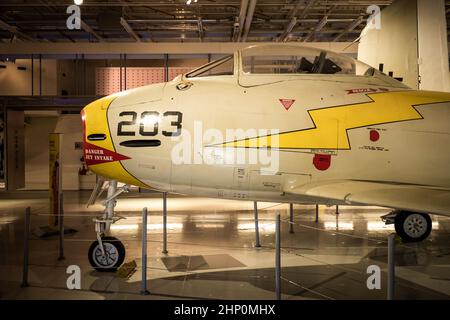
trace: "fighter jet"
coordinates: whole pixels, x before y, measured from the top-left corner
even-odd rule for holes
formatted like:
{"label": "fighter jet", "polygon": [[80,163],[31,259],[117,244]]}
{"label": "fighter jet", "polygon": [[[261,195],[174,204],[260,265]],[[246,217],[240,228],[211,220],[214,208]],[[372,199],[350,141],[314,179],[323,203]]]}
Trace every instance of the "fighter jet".
{"label": "fighter jet", "polygon": [[[118,239],[106,236],[110,227],[118,218],[114,213],[115,198],[130,185],[173,193],[220,198],[293,203],[315,203],[333,205],[373,205],[393,208],[393,212],[381,218],[388,224],[395,224],[395,230],[404,241],[422,241],[431,233],[431,215],[450,215],[450,93],[414,90],[368,65],[347,56],[324,50],[281,44],[248,47],[179,76],[170,82],[145,86],[104,97],[88,105],[82,110],[84,158],[90,170],[103,177],[95,189],[99,191],[104,180],[109,180],[105,213],[95,221],[98,240],[90,246],[89,259],[94,268],[101,270],[115,270],[123,261],[126,249]],[[125,183],[125,187],[117,188],[117,182]],[[97,197],[94,190],[91,202]]]}

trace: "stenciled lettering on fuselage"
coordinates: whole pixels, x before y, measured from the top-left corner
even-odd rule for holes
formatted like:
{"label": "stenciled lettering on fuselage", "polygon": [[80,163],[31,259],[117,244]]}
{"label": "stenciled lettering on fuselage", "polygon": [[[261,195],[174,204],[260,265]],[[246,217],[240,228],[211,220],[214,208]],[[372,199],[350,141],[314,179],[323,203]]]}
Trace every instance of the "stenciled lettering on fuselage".
{"label": "stenciled lettering on fuselage", "polygon": [[85,160],[87,165],[93,165],[112,162],[126,160],[131,158],[123,155],[96,145],[85,142],[84,155]]}

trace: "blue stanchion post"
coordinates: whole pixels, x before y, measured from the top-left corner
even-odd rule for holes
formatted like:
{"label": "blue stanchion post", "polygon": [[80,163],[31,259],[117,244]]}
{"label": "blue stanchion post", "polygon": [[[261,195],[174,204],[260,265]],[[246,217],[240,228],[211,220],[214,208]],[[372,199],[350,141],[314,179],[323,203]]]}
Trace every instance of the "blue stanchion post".
{"label": "blue stanchion post", "polygon": [[64,254],[64,231],[65,233],[64,226],[64,199],[62,191],[60,194],[59,203],[59,215],[58,219],[59,225],[59,255],[58,260],[63,260],[65,259]]}
{"label": "blue stanchion post", "polygon": [[261,247],[260,240],[259,231],[258,208],[257,203],[258,202],[254,201],[254,210],[255,228],[255,247]]}
{"label": "blue stanchion post", "polygon": [[388,282],[387,299],[389,300],[393,300],[395,296],[395,234],[390,234],[388,237]]}
{"label": "blue stanchion post", "polygon": [[29,242],[30,226],[31,212],[31,208],[27,207],[25,211],[25,215],[24,236],[24,247],[23,266],[23,270],[21,287],[28,287],[29,285],[28,280],[29,258]]}
{"label": "blue stanchion post", "polygon": [[275,282],[276,300],[281,300],[281,230],[280,226],[281,220],[280,214],[278,214],[276,218],[275,242]]}
{"label": "blue stanchion post", "polygon": [[148,290],[147,289],[147,220],[148,212],[147,208],[143,208],[142,213],[142,266],[142,270],[141,289],[140,294],[142,295],[146,295],[150,294]]}
{"label": "blue stanchion post", "polygon": [[290,203],[289,206],[290,217],[289,228],[289,233],[293,234],[294,232],[294,216],[293,203]]}
{"label": "blue stanchion post", "polygon": [[162,252],[163,254],[167,254],[168,253],[167,246],[167,192],[163,192],[163,248]]}

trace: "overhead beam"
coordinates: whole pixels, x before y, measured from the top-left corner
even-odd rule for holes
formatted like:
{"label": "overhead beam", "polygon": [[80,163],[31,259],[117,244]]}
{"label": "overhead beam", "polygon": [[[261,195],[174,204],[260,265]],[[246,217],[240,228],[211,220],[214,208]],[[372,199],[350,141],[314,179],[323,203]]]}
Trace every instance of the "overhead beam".
{"label": "overhead beam", "polygon": [[295,17],[293,17],[281,35],[278,39],[278,41],[283,41],[283,42],[287,41],[288,38],[294,28],[297,23],[297,18]]}
{"label": "overhead beam", "polygon": [[31,42],[32,42],[36,41],[31,37],[18,30],[17,27],[9,25],[9,24],[4,21],[0,19],[0,28],[4,29],[10,32],[20,38],[23,39],[27,40]]}
{"label": "overhead beam", "polygon": [[[181,24],[190,23],[195,24],[197,21],[197,19],[128,19],[127,21],[130,23],[135,23],[158,24]],[[256,24],[279,23],[287,23],[291,21],[288,19],[269,19],[265,20],[255,20],[254,23]],[[218,22],[225,24],[230,24],[234,22],[227,20],[207,19],[202,19],[203,23],[209,23],[214,24]],[[329,19],[330,22],[351,22],[355,19],[352,17],[347,18],[337,18]],[[307,19],[302,19],[303,22],[313,23],[321,20],[317,18],[309,18]]]}
{"label": "overhead beam", "polygon": [[250,29],[253,18],[254,13],[257,1],[258,0],[250,0],[250,2],[248,8],[247,14],[245,19],[245,23],[244,32],[242,37],[242,41],[245,42],[246,42]]}
{"label": "overhead beam", "polygon": [[[364,0],[352,1],[346,0],[333,2],[334,5],[348,7],[349,5],[357,7],[366,7],[373,4],[381,6],[387,6],[392,4],[393,0],[379,0],[375,1],[371,0]],[[141,7],[149,6],[157,8],[160,7],[180,7],[180,2],[176,1],[171,2],[167,1],[155,2],[151,2],[147,1],[135,1],[125,3],[129,7]],[[85,1],[82,7],[121,7],[124,5],[120,2],[106,1]],[[33,1],[27,1],[25,2],[17,2],[12,5],[11,2],[0,2],[0,7],[44,7],[49,5]],[[201,1],[201,6],[204,7],[239,6],[239,1],[228,1],[224,0],[215,2]],[[269,1],[265,2],[261,2],[258,6],[265,7],[272,7],[276,6],[281,7],[285,7],[286,5],[285,1]],[[53,1],[51,5],[54,7],[67,7],[70,1]]]}
{"label": "overhead beam", "polygon": [[290,20],[291,19],[294,18],[302,5],[303,5],[304,1],[302,0],[297,0],[297,3],[296,4],[291,11],[289,15]]}
{"label": "overhead beam", "polygon": [[132,28],[128,23],[122,16],[120,19],[121,26],[122,25],[129,35],[137,42],[141,42],[141,41],[140,37],[136,34]]}
{"label": "overhead beam", "polygon": [[99,42],[104,42],[105,40],[99,35],[87,24],[82,20],[81,21],[81,26],[83,30],[89,33],[95,37]]}
{"label": "overhead beam", "polygon": [[331,41],[336,42],[343,36],[347,33],[353,30],[358,26],[364,21],[363,16],[361,16],[356,19],[344,30],[335,37],[335,38]]}
{"label": "overhead beam", "polygon": [[303,42],[307,42],[308,41],[319,32],[323,29],[323,28],[329,21],[328,17],[336,7],[336,5],[333,5],[326,13],[322,19],[317,23],[313,30],[309,32],[307,36],[303,39]]}
{"label": "overhead beam", "polygon": [[309,0],[301,13],[297,19],[297,14],[300,8],[303,4],[304,2],[303,0],[299,0],[296,5],[293,9],[290,14],[290,20],[289,24],[287,24],[284,31],[280,36],[277,41],[286,41],[294,28],[298,21],[306,17],[307,14],[309,10],[314,4],[317,0]]}
{"label": "overhead beam", "polygon": [[[16,43],[0,43],[0,55],[25,55],[34,54],[38,52],[42,54],[106,54],[178,54],[226,54],[253,45],[261,45],[261,42],[205,42],[201,43],[197,42],[189,42],[181,43],[177,42],[167,43],[154,43],[149,42],[133,43],[128,42],[116,43],[108,42],[60,43],[43,43],[39,42],[29,43],[20,42]],[[314,42],[302,43],[292,42],[292,45],[300,45],[334,51],[336,52],[357,53],[357,43],[350,46],[351,42],[338,42],[334,43],[330,42]],[[283,45],[274,42],[273,45]],[[344,51],[347,46],[349,48]]]}
{"label": "overhead beam", "polygon": [[307,42],[308,41],[326,25],[328,21],[328,17],[326,14],[318,23],[314,28],[313,30],[309,32],[307,36],[303,39],[303,42]]}

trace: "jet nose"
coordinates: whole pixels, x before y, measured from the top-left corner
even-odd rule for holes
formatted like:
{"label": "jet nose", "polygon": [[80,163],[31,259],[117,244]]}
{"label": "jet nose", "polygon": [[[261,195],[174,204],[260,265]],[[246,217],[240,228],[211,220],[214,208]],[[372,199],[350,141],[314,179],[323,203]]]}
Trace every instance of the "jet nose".
{"label": "jet nose", "polygon": [[81,110],[81,115],[83,134],[83,144],[85,145],[90,142],[97,141],[102,141],[106,139],[106,133],[101,131],[103,130],[98,126],[98,122],[93,118],[96,118],[99,112],[101,112],[102,103],[101,98],[89,104]]}
{"label": "jet nose", "polygon": [[83,130],[83,154],[85,162],[89,169],[96,174],[112,180],[116,180],[125,183],[142,187],[147,187],[144,183],[132,176],[122,165],[120,161],[132,160],[131,156],[124,155],[116,152],[109,125],[108,116],[108,109],[113,101],[120,95],[115,94],[92,102],[82,109],[81,114]]}
{"label": "jet nose", "polygon": [[108,96],[94,101],[83,108],[81,112],[81,116],[83,132],[83,154],[85,161],[88,166],[98,163],[96,155],[103,154],[109,150],[114,150],[112,140],[110,134],[107,117],[107,110],[111,102],[114,100],[115,96]]}

